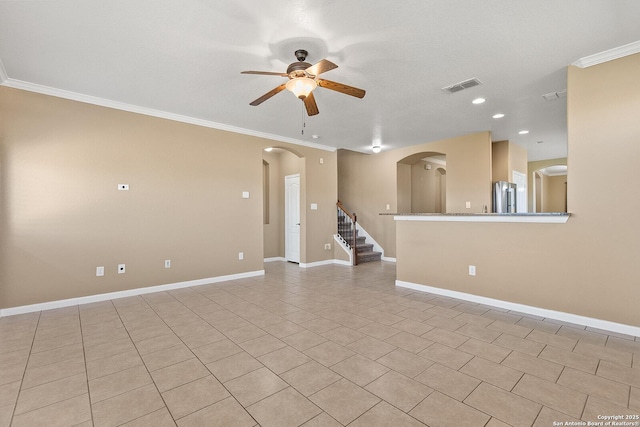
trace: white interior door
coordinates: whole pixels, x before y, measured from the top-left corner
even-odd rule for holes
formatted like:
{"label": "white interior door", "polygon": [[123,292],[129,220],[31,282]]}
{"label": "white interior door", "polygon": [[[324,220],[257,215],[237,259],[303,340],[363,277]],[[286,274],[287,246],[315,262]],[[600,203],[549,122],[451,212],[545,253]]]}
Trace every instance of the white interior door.
{"label": "white interior door", "polygon": [[285,257],[287,261],[300,263],[300,174],[295,175],[285,176]]}
{"label": "white interior door", "polygon": [[516,213],[526,213],[528,208],[528,201],[527,180],[527,175],[516,171],[512,171],[513,181],[511,181],[517,185],[516,208]]}

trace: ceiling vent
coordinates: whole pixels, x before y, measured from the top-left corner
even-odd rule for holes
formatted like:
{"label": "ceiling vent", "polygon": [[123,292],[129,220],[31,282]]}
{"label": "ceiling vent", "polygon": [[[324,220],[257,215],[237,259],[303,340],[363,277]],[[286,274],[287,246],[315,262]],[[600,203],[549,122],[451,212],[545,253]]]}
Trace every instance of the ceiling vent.
{"label": "ceiling vent", "polygon": [[472,78],[443,88],[443,90],[450,93],[455,93],[467,89],[483,84],[476,78]]}
{"label": "ceiling vent", "polygon": [[556,92],[552,92],[545,94],[541,96],[547,101],[552,101],[557,99],[564,98],[567,96],[567,91],[565,88],[564,90]]}

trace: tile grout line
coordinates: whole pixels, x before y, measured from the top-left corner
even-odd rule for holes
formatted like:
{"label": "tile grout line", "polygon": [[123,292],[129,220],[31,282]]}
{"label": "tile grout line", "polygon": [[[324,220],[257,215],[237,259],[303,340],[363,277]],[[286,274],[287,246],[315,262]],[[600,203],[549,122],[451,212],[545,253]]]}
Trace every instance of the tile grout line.
{"label": "tile grout line", "polygon": [[[78,307],[78,314],[80,325],[81,340],[82,348],[82,352],[84,361],[85,371],[86,380],[87,394],[92,425],[95,425],[95,420],[93,410],[93,405],[91,397],[91,393],[89,385],[89,375],[86,357],[86,354],[84,342],[84,334],[82,328],[82,318],[80,309]],[[113,307],[113,302],[110,301],[110,302]]]}
{"label": "tile grout line", "polygon": [[[255,419],[237,399],[219,379],[208,369],[206,365],[193,351],[182,339],[180,336],[179,337],[150,303],[149,305],[150,308],[155,314],[172,332],[180,341],[193,355],[209,372],[209,374],[213,376],[227,392],[230,395],[228,396],[233,398],[258,425],[259,423]],[[192,310],[191,307],[186,306],[185,304],[168,291],[167,293],[190,312],[197,316],[198,318],[206,323],[212,327],[217,331],[223,335],[226,339],[230,340],[230,338],[216,328],[204,319],[197,313]],[[142,358],[142,355],[139,355],[149,375],[164,404],[171,416],[175,424],[176,421],[167,404],[162,394],[157,387],[154,379],[147,367]],[[206,408],[216,404],[227,398],[225,398],[197,410],[191,413],[184,415],[181,419]],[[205,295],[199,293],[199,292],[195,291],[198,294],[217,304],[217,303]],[[198,379],[189,382],[185,384],[187,384],[200,380]],[[172,366],[183,362],[179,362],[167,366]],[[137,348],[134,341],[134,345],[139,354],[139,352]],[[194,288],[187,288],[192,290]]]}
{"label": "tile grout line", "polygon": [[42,314],[42,311],[40,311],[33,331],[33,337],[31,341],[31,344],[29,348],[29,355],[28,355],[20,382],[20,386],[16,398],[10,419],[10,424],[11,426],[16,415],[16,411],[18,403],[22,390],[22,386],[24,382],[24,378],[25,378],[28,365],[28,360],[31,356],[31,354],[35,340],[38,326],[39,326]]}
{"label": "tile grout line", "polygon": [[[126,326],[126,324],[123,320],[120,311],[114,303],[114,307],[119,318],[122,323],[124,328],[127,333],[127,335],[131,341],[142,364],[145,368],[149,377],[162,401],[164,406],[169,413],[175,425],[175,419],[174,421],[173,416],[170,412],[166,402],[164,398],[160,392],[151,374],[142,357],[138,348],[135,344],[135,342],[131,336],[129,330]],[[142,295],[140,297],[149,307],[153,311],[155,315],[159,317],[157,313],[149,303],[144,299]],[[134,419],[126,421],[126,423],[133,421],[133,420],[141,418],[151,413],[150,412]],[[118,395],[118,396],[127,393],[125,392]],[[140,388],[145,387],[146,385],[139,387]],[[104,399],[107,400],[109,399]],[[93,404],[92,407],[93,409]]]}

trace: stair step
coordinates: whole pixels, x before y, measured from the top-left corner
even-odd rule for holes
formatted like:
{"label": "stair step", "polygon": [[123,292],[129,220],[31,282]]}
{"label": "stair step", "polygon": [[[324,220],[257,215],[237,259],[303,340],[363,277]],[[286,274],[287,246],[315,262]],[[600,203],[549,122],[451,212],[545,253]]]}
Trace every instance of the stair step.
{"label": "stair step", "polygon": [[357,243],[356,245],[356,249],[359,255],[362,253],[367,253],[372,252],[374,245],[372,244],[361,243]]}
{"label": "stair step", "polygon": [[381,259],[381,252],[367,251],[369,252],[366,252],[358,253],[358,264],[363,263],[376,261],[380,261]]}

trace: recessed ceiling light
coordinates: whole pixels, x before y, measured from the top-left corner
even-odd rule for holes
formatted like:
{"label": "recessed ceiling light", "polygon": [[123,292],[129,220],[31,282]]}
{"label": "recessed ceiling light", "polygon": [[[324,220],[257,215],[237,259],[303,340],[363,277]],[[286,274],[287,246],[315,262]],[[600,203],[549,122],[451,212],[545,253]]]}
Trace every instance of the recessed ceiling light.
{"label": "recessed ceiling light", "polygon": [[319,135],[315,134],[313,134],[312,137],[312,139],[319,139]]}
{"label": "recessed ceiling light", "polygon": [[269,152],[270,152],[274,149],[271,147],[267,147],[269,148],[265,148],[264,151]]}
{"label": "recessed ceiling light", "polygon": [[375,145],[372,147],[372,151],[375,153],[379,153],[381,150],[381,146],[379,145]]}
{"label": "recessed ceiling light", "polygon": [[495,119],[503,118],[506,115],[502,113],[496,113],[498,114],[494,114],[492,117]]}
{"label": "recessed ceiling light", "polygon": [[487,100],[483,98],[477,98],[473,100],[472,103],[477,105],[480,104],[484,103]]}
{"label": "recessed ceiling light", "polygon": [[528,134],[530,132],[527,130],[522,130],[518,132],[520,135]]}

